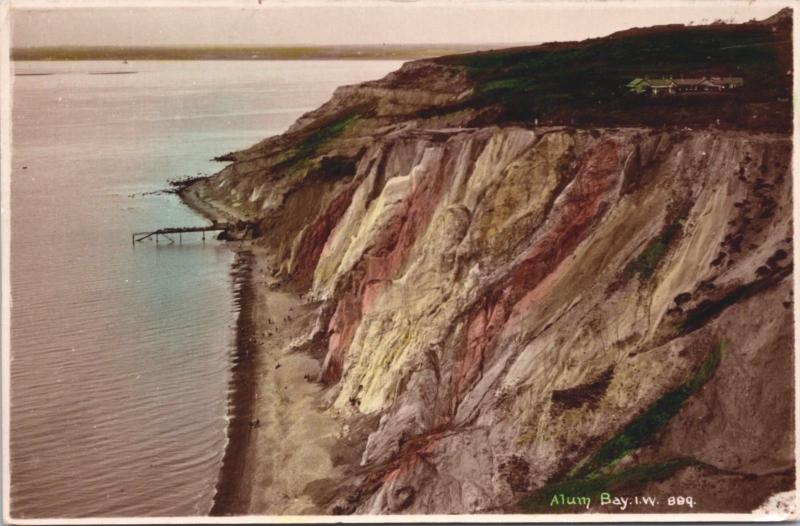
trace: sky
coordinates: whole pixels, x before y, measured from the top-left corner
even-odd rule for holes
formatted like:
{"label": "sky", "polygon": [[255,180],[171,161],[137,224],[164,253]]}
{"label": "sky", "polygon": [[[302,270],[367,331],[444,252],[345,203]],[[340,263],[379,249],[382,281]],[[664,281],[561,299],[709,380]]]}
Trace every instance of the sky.
{"label": "sky", "polygon": [[605,35],[622,29],[670,23],[709,23],[717,19],[741,21],[766,18],[780,9],[786,3],[759,0],[754,2],[723,2],[712,0],[678,3],[665,1],[625,3],[598,2],[512,1],[505,2],[470,0],[443,2],[407,1],[349,2],[318,2],[314,4],[288,1],[277,3],[266,0],[233,0],[229,2],[162,2],[156,6],[152,0],[139,0],[136,7],[108,7],[111,2],[57,0],[48,4],[41,0],[12,0],[12,46],[116,45],[260,45],[287,46],[305,44],[318,45],[534,43],[583,39]]}

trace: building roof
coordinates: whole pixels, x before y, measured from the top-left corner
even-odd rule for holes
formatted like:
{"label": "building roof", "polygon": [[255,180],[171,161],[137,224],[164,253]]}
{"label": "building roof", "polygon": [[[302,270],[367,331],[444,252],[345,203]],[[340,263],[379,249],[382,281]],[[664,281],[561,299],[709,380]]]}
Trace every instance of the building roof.
{"label": "building roof", "polygon": [[737,86],[742,86],[744,83],[744,79],[741,77],[722,77],[722,81],[723,83],[732,85]]}
{"label": "building roof", "polygon": [[676,85],[672,78],[656,78],[654,79],[647,79],[647,83],[652,87],[657,88],[664,88],[673,87]]}
{"label": "building roof", "polygon": [[699,85],[703,82],[704,78],[682,78],[674,80],[677,86],[695,86]]}
{"label": "building roof", "polygon": [[717,87],[726,86],[738,87],[744,85],[744,79],[740,77],[704,77],[695,78],[681,78],[675,79],[671,77],[652,78],[646,77],[633,79],[627,86],[633,89],[643,89],[647,87],[659,89],[661,88],[680,87],[711,86]]}

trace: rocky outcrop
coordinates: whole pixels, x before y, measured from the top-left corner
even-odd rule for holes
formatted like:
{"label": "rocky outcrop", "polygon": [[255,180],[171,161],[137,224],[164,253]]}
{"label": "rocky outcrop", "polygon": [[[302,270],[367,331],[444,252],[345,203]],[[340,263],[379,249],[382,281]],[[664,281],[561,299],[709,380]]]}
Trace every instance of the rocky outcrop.
{"label": "rocky outcrop", "polygon": [[[258,222],[276,273],[318,306],[316,322],[296,345],[318,356],[323,365],[318,380],[326,385],[326,408],[348,428],[361,456],[318,504],[331,513],[463,513],[509,511],[584,511],[550,506],[550,498],[556,491],[683,492],[695,496],[695,511],[750,511],[774,493],[794,488],[792,223],[791,140],[788,135],[733,128],[572,127],[505,123],[481,124],[493,110],[459,105],[476,90],[467,74],[433,61],[413,63],[381,81],[340,89],[329,103],[300,119],[286,134],[234,155],[236,161],[213,178],[194,184],[193,191],[238,219]],[[452,112],[429,111],[451,104]],[[676,511],[653,507],[637,511]]]}

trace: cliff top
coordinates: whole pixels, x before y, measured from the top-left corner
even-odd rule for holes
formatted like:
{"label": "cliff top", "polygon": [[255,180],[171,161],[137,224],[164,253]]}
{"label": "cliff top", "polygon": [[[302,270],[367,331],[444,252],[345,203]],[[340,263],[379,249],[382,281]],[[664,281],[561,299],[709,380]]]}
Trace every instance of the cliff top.
{"label": "cliff top", "polygon": [[[629,29],[604,37],[575,42],[562,42],[445,56],[408,62],[384,78],[338,89],[331,100],[317,109],[302,116],[285,134],[267,139],[247,150],[222,156],[218,160],[239,160],[272,157],[277,171],[313,153],[320,154],[349,141],[351,149],[358,147],[353,140],[370,141],[396,130],[497,126],[569,126],[585,128],[632,127],[681,127],[788,133],[792,130],[792,10],[784,9],[767,19],[740,24],[715,23],[703,26],[670,25]],[[734,78],[741,80],[733,90],[657,95],[633,92],[628,84],[634,79],[647,77]]]}
{"label": "cliff top", "polygon": [[[699,26],[672,25],[630,29],[601,38],[443,57],[434,60],[451,68],[462,68],[473,85],[473,95],[460,103],[464,108],[494,108],[487,121],[524,123],[536,119],[543,123],[589,126],[672,125],[698,127],[713,125],[729,128],[787,131],[791,130],[792,50],[792,12],[786,9],[761,22]],[[743,77],[744,86],[725,93],[656,97],[630,92],[626,86],[633,78],[646,77]]]}

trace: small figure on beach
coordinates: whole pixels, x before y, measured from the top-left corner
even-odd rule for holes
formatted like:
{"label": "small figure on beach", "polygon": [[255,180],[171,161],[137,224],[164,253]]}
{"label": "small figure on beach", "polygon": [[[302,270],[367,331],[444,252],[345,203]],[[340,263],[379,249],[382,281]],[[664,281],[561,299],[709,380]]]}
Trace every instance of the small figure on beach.
{"label": "small figure on beach", "polygon": [[251,420],[249,423],[249,427],[252,429],[260,426],[260,419],[254,419],[256,420]]}

